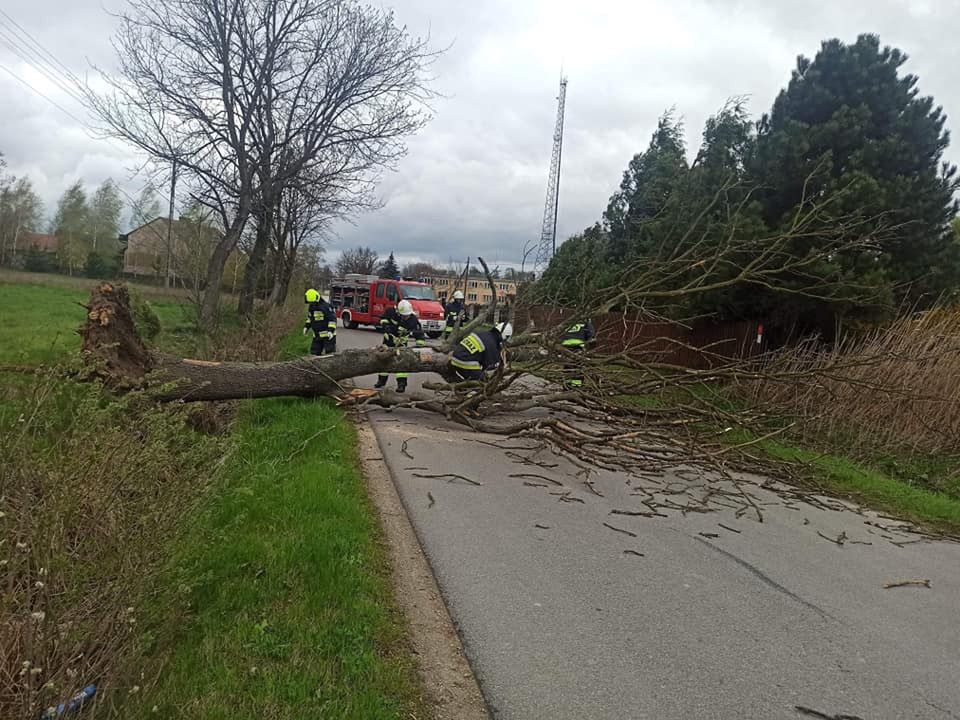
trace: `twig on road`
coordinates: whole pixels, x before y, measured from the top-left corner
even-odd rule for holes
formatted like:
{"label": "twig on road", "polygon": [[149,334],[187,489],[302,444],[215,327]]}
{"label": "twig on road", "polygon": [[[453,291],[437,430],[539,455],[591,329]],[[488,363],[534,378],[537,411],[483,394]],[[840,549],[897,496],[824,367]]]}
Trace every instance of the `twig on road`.
{"label": "twig on road", "polygon": [[563,486],[563,483],[547,476],[533,473],[515,473],[513,474],[509,474],[508,477],[515,478],[534,478],[547,481],[557,486]]}
{"label": "twig on road", "polygon": [[413,473],[413,477],[431,479],[442,479],[447,478],[449,483],[456,479],[462,480],[476,486],[481,486],[482,483],[458,474],[446,473],[448,474],[429,474]]}
{"label": "twig on road", "polygon": [[594,486],[593,481],[588,480],[584,480],[583,482],[591,492],[595,495],[599,497],[604,497],[604,495],[597,490]]}
{"label": "twig on road", "polygon": [[931,588],[931,581],[928,579],[918,579],[914,580],[906,580],[887,583],[884,585],[884,589],[888,589],[909,586],[920,586],[928,588]]}
{"label": "twig on road", "polygon": [[543,524],[539,523],[535,523],[535,527],[541,529],[550,529],[550,526]]}
{"label": "twig on road", "polygon": [[841,532],[836,538],[832,538],[824,534],[817,530],[818,535],[828,541],[839,546],[843,546],[847,539],[846,532]]}
{"label": "twig on road", "polygon": [[608,528],[617,532],[636,538],[638,535],[631,531],[616,527],[608,523],[604,522],[603,525]]}
{"label": "twig on road", "polygon": [[608,514],[610,514],[629,516],[652,517],[666,517],[664,514],[651,511],[633,511],[614,509]]}
{"label": "twig on road", "polygon": [[796,711],[809,716],[819,718],[822,720],[864,720],[860,716],[845,714],[828,714],[803,706],[798,705],[794,707]]}
{"label": "twig on road", "polygon": [[718,526],[731,532],[733,532],[737,534],[741,534],[741,531],[737,529],[728,526],[722,523],[718,523]]}
{"label": "twig on road", "polygon": [[644,553],[629,549],[625,549],[624,551],[623,549],[623,554],[632,555],[640,557],[645,557]]}
{"label": "twig on road", "polygon": [[428,490],[427,495],[429,499],[428,509],[433,507],[434,503],[436,502],[434,497],[430,491],[429,492]]}
{"label": "twig on road", "polygon": [[416,458],[408,452],[407,447],[410,440],[415,438],[409,438],[404,440],[401,446],[401,453],[407,457],[412,460]]}

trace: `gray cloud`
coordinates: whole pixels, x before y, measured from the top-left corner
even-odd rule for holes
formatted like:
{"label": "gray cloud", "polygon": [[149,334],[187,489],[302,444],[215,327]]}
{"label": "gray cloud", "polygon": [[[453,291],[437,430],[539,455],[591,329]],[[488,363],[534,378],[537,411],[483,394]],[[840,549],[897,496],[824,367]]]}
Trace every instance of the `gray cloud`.
{"label": "gray cloud", "polygon": [[[441,262],[481,254],[494,262],[519,263],[523,244],[539,235],[561,62],[570,79],[558,232],[563,238],[597,221],[629,158],[645,147],[659,114],[673,105],[685,119],[689,146],[695,150],[704,120],[730,96],[747,95],[756,116],[766,110],[788,79],[797,54],[814,55],[823,39],[835,36],[851,42],[859,32],[874,32],[911,55],[907,70],[919,74],[921,91],[933,95],[948,113],[960,113],[960,91],[952,77],[958,64],[960,20],[955,0],[861,0],[839,3],[774,0],[596,0],[590,4],[571,0],[487,0],[457,4],[446,0],[394,0],[396,18],[417,33],[430,34],[436,47],[450,47],[436,63],[436,87],[445,97],[436,101],[434,121],[409,143],[409,153],[379,187],[385,206],[338,228],[330,253],[361,243],[404,260],[419,258]],[[142,183],[127,179],[136,159],[123,149],[89,138],[74,122],[0,72],[0,97],[4,98],[0,142],[14,172],[30,174],[49,203],[78,177],[92,185],[111,175],[135,195]],[[71,67],[81,72],[89,62],[110,63],[109,36],[114,23],[96,0],[8,0],[4,9]],[[26,71],[0,42],[0,62],[22,73]],[[78,116],[82,110],[54,88],[40,86]],[[960,152],[951,147],[950,159],[960,161]]]}

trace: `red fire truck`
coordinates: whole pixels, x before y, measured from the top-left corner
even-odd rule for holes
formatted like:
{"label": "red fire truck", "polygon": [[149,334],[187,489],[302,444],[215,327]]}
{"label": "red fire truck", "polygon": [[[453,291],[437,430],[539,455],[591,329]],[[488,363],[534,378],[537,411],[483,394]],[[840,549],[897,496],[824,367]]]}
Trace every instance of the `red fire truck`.
{"label": "red fire truck", "polygon": [[379,278],[375,276],[349,274],[333,280],[330,290],[330,302],[334,307],[344,327],[355,329],[361,324],[377,326],[387,308],[396,306],[400,300],[405,299],[411,303],[424,331],[432,338],[440,337],[445,323],[443,306],[436,298],[432,287],[428,284],[406,279],[399,280]]}

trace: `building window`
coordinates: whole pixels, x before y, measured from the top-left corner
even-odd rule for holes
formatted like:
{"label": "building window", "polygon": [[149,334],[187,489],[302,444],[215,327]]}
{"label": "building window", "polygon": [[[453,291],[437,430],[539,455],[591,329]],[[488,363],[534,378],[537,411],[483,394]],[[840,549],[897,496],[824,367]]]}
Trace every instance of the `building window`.
{"label": "building window", "polygon": [[474,301],[478,300],[477,299],[477,294],[475,293],[469,293],[468,295],[468,299]]}
{"label": "building window", "polygon": [[477,288],[478,286],[478,281],[470,281],[469,283],[469,287],[473,288]]}
{"label": "building window", "polygon": [[499,289],[503,291],[509,290],[508,289],[508,285],[503,283],[499,284]]}

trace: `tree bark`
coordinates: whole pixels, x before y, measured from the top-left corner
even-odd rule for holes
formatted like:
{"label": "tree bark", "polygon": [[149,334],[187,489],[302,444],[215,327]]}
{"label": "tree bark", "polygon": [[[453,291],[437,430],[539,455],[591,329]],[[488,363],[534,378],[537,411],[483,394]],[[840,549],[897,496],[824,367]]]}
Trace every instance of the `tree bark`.
{"label": "tree bark", "polygon": [[215,325],[219,309],[221,286],[225,267],[231,253],[236,247],[241,233],[246,223],[249,211],[243,210],[242,203],[236,217],[214,249],[208,265],[199,321],[202,328],[210,331]]}
{"label": "tree bark", "polygon": [[250,317],[253,311],[257,288],[264,265],[269,242],[271,223],[271,211],[264,211],[256,214],[257,226],[254,245],[245,268],[238,304],[238,313],[243,317]]}
{"label": "tree bark", "polygon": [[80,332],[83,342],[82,351],[94,374],[111,386],[123,388],[134,387],[143,388],[158,401],[200,401],[282,396],[313,396],[336,393],[345,379],[369,374],[407,372],[433,372],[452,380],[448,355],[431,348],[392,349],[386,348],[347,350],[331,356],[309,357],[283,362],[216,362],[173,357],[149,351],[137,334],[129,307],[129,296],[125,287],[103,283],[92,292],[86,321]]}

